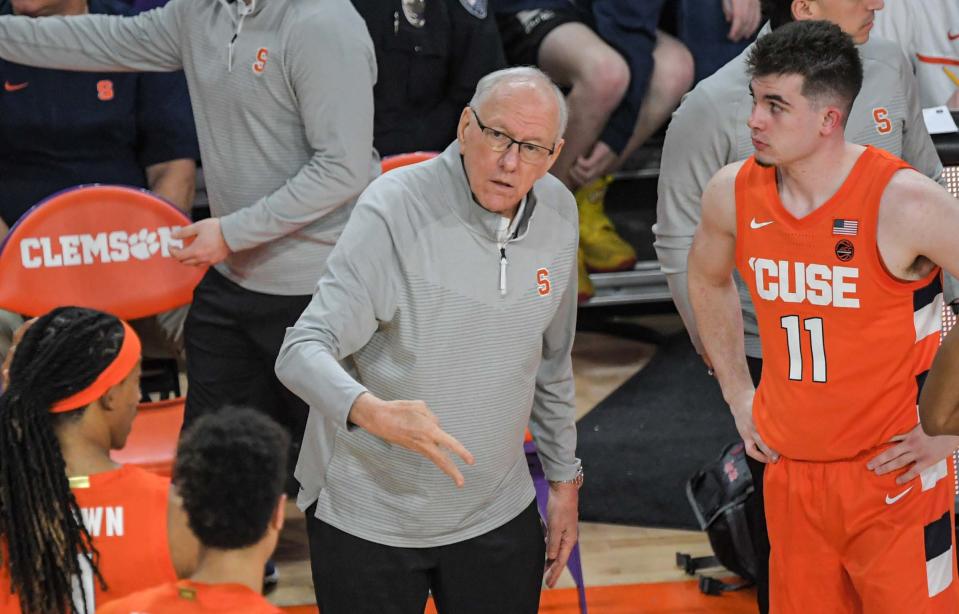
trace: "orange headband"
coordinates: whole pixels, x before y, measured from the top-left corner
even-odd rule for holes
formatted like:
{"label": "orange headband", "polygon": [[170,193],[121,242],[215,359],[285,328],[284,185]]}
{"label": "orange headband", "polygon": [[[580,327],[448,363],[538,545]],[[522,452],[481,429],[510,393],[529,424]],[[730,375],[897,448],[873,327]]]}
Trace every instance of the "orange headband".
{"label": "orange headband", "polygon": [[53,404],[50,408],[50,413],[60,413],[84,407],[103,396],[110,388],[123,380],[134,368],[141,356],[141,343],[135,331],[125,322],[121,321],[124,329],[124,336],[120,350],[112,362],[99,375],[94,382],[84,389]]}

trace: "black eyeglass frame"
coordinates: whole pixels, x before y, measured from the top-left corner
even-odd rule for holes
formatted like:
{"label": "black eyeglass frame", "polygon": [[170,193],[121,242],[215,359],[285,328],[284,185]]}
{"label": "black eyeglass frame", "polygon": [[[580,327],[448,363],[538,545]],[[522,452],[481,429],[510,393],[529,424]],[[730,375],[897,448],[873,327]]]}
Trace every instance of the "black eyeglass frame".
{"label": "black eyeglass frame", "polygon": [[473,107],[469,107],[475,118],[478,126],[485,136],[487,130],[501,135],[510,141],[509,145],[503,149],[501,153],[509,150],[514,144],[518,145],[518,152],[521,153],[523,145],[530,146],[548,152],[548,156],[554,155],[555,147],[551,148],[535,143],[515,139],[501,130],[489,127],[483,124],[476,111]]}

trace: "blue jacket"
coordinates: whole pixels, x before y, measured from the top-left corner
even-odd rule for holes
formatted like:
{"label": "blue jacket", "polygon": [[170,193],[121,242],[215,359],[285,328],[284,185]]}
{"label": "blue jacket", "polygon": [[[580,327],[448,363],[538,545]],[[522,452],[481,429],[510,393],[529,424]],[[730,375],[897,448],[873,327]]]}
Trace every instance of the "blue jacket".
{"label": "blue jacket", "polygon": [[[182,73],[78,72],[41,68],[0,60],[0,78],[5,85],[0,97],[0,191],[4,196],[0,204],[0,216],[9,226],[37,202],[56,192],[75,185],[99,182],[147,187],[145,169],[152,165],[178,159],[197,159],[199,155],[195,128],[186,83]],[[127,16],[133,12],[126,5],[112,0],[89,0],[89,13]],[[9,15],[12,11],[9,0],[0,2],[0,15]]]}

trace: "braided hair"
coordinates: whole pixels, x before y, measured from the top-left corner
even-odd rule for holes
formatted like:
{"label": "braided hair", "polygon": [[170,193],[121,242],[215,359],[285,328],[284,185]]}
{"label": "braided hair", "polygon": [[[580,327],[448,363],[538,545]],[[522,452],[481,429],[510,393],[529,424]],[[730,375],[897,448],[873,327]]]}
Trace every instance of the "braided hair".
{"label": "braided hair", "polygon": [[[8,566],[13,590],[18,594],[22,611],[64,614],[77,611],[78,605],[73,602],[74,579],[82,576],[80,556],[90,562],[102,589],[107,587],[97,568],[98,554],[81,519],[80,509],[70,488],[55,428],[60,421],[79,419],[85,408],[57,414],[50,414],[51,405],[89,386],[113,361],[122,345],[124,329],[119,319],[101,312],[77,307],[60,307],[39,318],[19,342],[10,367],[10,383],[0,398],[0,537],[6,542]],[[87,597],[81,582],[84,604]]]}

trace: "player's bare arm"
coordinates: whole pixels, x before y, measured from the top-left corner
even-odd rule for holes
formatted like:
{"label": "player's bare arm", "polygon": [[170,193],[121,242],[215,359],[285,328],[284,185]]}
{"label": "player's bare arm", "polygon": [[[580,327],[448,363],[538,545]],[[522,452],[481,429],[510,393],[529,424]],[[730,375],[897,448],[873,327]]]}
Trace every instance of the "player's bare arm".
{"label": "player's bare arm", "polygon": [[893,276],[906,281],[921,279],[937,265],[955,276],[959,271],[959,202],[937,183],[913,170],[903,170],[896,173],[890,181],[881,199],[878,228],[878,244],[884,265]]}
{"label": "player's bare arm", "polygon": [[[923,279],[937,264],[954,275],[959,267],[959,243],[955,239],[959,234],[959,203],[937,183],[915,171],[907,169],[897,172],[890,181],[881,199],[877,236],[880,254],[886,269],[895,277],[906,281]],[[866,467],[879,475],[898,471],[897,483],[906,484],[926,469],[952,453],[959,445],[959,437],[945,436],[947,431],[939,431],[943,436],[932,436],[933,432],[920,426],[893,438],[894,445],[869,461]],[[926,393],[930,383],[927,379],[923,392],[924,397],[931,394],[933,399],[942,398],[943,385],[933,383],[933,392]],[[945,406],[945,401],[933,402],[938,406]]]}
{"label": "player's bare arm", "polygon": [[755,429],[752,418],[752,407],[755,390],[750,377],[745,356],[743,326],[740,302],[732,275],[735,264],[736,232],[735,178],[743,162],[739,162],[724,167],[708,183],[702,197],[702,219],[695,235],[690,253],[688,277],[690,299],[703,342],[707,358],[713,366],[724,396],[734,416],[738,430],[746,446],[747,454],[762,462],[775,462],[779,454],[767,447]]}
{"label": "player's bare arm", "polygon": [[919,403],[920,421],[925,432],[929,435],[959,435],[959,386],[955,386],[955,377],[959,370],[959,329],[954,329],[946,338],[936,357],[922,390]]}

